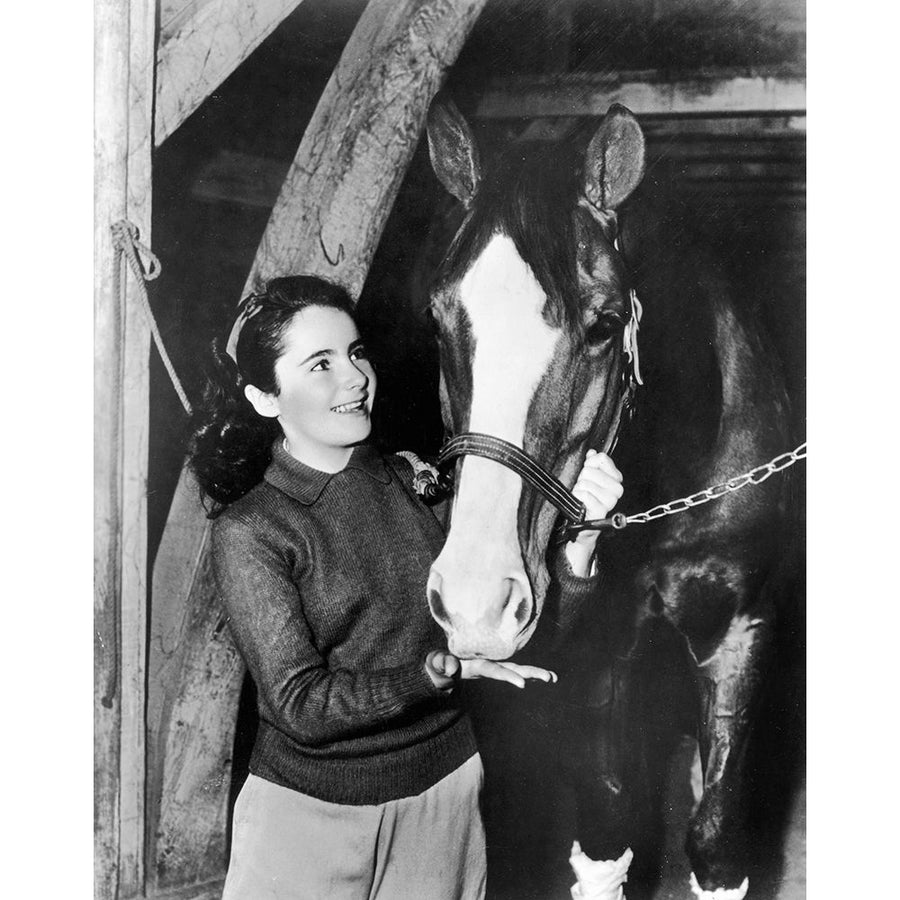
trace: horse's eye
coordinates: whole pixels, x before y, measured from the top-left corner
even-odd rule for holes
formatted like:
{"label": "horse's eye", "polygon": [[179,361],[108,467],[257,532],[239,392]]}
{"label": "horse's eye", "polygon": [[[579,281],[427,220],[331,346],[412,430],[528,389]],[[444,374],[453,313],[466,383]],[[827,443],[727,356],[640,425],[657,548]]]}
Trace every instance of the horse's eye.
{"label": "horse's eye", "polygon": [[601,343],[621,332],[627,321],[621,316],[614,313],[600,313],[597,317],[586,329],[586,339],[589,344],[596,345]]}

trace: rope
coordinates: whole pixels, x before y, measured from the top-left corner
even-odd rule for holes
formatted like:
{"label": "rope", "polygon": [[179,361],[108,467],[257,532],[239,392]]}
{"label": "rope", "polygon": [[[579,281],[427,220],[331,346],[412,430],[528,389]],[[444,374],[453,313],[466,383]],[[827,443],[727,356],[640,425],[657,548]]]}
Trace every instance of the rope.
{"label": "rope", "polygon": [[[160,331],[151,308],[145,282],[155,280],[161,272],[161,265],[158,259],[147,246],[140,242],[138,227],[126,220],[120,220],[111,226],[114,248],[118,251],[116,259],[116,269],[118,270],[118,255],[124,256],[135,278],[142,307],[148,319],[150,329],[158,351],[176,392],[186,412],[191,414],[191,405],[184,390],[164,345]],[[142,266],[139,250],[145,255],[148,261],[146,272]]]}

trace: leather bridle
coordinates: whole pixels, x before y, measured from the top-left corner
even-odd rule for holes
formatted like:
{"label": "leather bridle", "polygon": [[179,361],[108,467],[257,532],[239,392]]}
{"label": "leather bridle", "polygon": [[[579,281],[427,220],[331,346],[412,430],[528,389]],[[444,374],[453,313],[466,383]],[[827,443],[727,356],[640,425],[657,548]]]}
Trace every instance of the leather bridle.
{"label": "leather bridle", "polygon": [[[558,530],[560,539],[569,539],[580,531],[625,528],[625,515],[619,512],[606,519],[586,520],[586,507],[564,484],[518,446],[501,438],[479,432],[467,432],[450,438],[440,450],[437,460],[437,468],[443,471],[444,484],[448,479],[447,467],[449,463],[461,456],[472,455],[489,459],[510,469],[537,491],[563,515],[564,521]],[[603,452],[611,453],[615,446],[621,425],[633,413],[635,388],[641,383],[637,346],[637,332],[642,310],[633,288],[630,293],[631,317],[625,328],[623,340],[627,362],[623,375],[616,410],[602,447]]]}

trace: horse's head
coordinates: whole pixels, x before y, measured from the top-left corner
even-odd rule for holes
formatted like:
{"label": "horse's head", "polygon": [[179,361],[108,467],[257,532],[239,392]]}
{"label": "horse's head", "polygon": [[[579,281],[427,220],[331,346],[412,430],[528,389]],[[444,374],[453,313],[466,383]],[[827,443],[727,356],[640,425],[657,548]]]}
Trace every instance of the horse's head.
{"label": "horse's head", "polygon": [[[558,146],[542,154],[515,152],[484,171],[468,125],[453,106],[434,106],[427,125],[431,160],[440,181],[465,206],[465,216],[437,276],[429,299],[440,346],[442,415],[450,433],[482,432],[514,443],[570,488],[590,446],[600,447],[618,417],[625,362],[622,335],[631,313],[628,274],[615,245],[616,211],[642,179],[645,141],[636,120],[624,106],[612,106],[580,158]],[[427,590],[431,611],[448,635],[449,650],[463,657],[507,658],[530,640],[541,614],[549,581],[546,558],[558,511],[511,470],[489,459],[468,455],[458,463],[451,527],[444,548],[432,566]]]}

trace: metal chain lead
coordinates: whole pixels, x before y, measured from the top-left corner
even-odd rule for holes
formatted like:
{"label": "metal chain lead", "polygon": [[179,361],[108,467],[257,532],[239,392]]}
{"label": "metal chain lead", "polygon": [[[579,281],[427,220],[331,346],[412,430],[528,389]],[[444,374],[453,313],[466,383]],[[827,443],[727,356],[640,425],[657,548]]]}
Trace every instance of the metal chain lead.
{"label": "metal chain lead", "polygon": [[643,512],[625,517],[626,524],[645,523],[665,516],[674,514],[721,497],[728,493],[736,491],[749,484],[760,484],[773,474],[795,464],[799,460],[807,458],[806,441],[792,451],[779,455],[767,463],[732,479],[686,497],[655,506]]}

